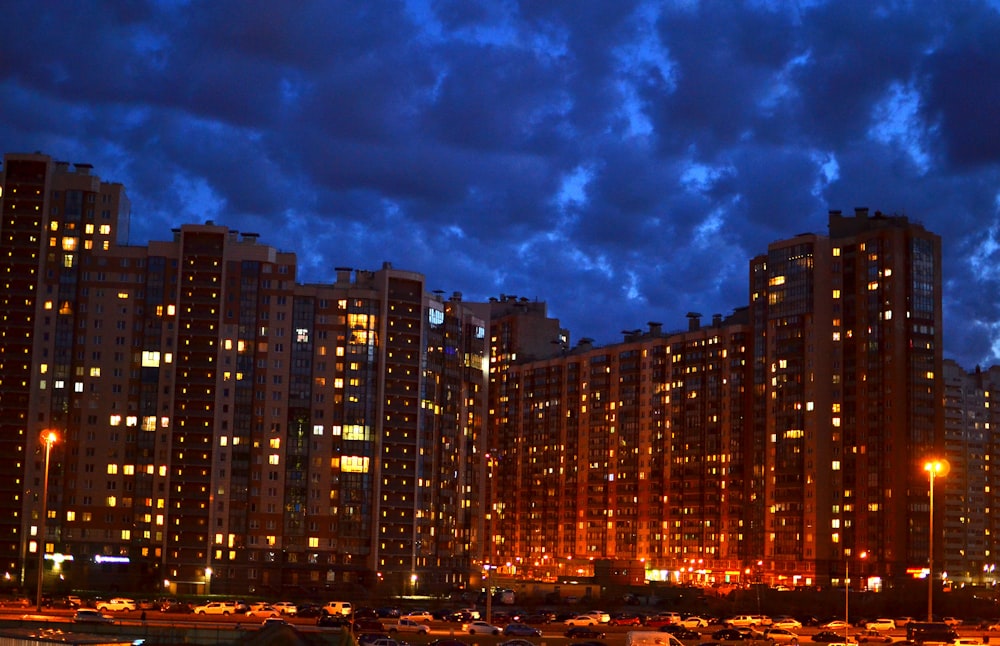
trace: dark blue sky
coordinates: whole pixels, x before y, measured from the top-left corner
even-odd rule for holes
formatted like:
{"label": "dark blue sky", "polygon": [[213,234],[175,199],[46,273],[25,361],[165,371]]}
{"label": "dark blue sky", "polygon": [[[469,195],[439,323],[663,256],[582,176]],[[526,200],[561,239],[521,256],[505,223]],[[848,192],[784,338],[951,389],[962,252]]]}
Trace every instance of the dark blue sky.
{"label": "dark blue sky", "polygon": [[748,262],[771,242],[807,231],[826,233],[828,208],[850,212],[857,206],[908,216],[943,236],[946,354],[968,368],[1000,362],[1000,15],[996,1],[631,2],[626,0],[253,2],[9,2],[0,25],[0,150],[8,152],[44,152],[64,161],[92,163],[102,179],[124,183],[133,202],[132,244],[170,238],[170,228],[211,219],[298,255],[303,280],[332,281],[334,266],[376,269],[385,261],[427,275],[430,290],[461,291],[467,301],[508,293],[545,301],[576,339],[586,335],[606,344],[653,319],[680,330],[687,311],[725,314],[747,302]]}

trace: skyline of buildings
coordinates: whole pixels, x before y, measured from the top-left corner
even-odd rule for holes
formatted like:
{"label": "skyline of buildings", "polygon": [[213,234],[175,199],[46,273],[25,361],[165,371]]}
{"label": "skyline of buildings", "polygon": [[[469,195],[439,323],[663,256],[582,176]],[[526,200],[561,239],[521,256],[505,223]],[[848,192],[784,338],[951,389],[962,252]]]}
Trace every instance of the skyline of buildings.
{"label": "skyline of buildings", "polygon": [[[997,367],[970,373],[942,358],[940,237],[903,217],[830,211],[830,235],[802,234],[774,243],[748,263],[748,301],[725,316],[690,313],[687,330],[667,331],[658,321],[624,333],[622,342],[597,348],[588,338],[574,344],[541,302],[505,295],[479,304],[428,290],[422,275],[383,264],[380,270],[336,268],[331,284],[297,283],[295,255],[262,244],[259,235],[212,224],[180,226],[168,240],[126,247],[130,211],[123,186],[101,181],[86,164],[69,165],[40,154],[7,154],[2,173],[0,370],[0,507],[7,511],[0,553],[7,580],[29,584],[37,573],[38,535],[44,525],[47,583],[97,588],[113,573],[120,587],[204,593],[302,590],[346,586],[432,591],[481,586],[484,566],[506,577],[554,581],[598,575],[623,583],[662,580],[714,583],[759,580],[798,586],[837,583],[848,565],[874,587],[906,577],[927,564],[929,519],[924,457],[946,454],[952,464],[935,509],[935,559],[955,580],[986,582],[994,571],[992,502]],[[41,435],[50,428],[61,434],[47,462]],[[40,523],[46,470],[49,496]]]}

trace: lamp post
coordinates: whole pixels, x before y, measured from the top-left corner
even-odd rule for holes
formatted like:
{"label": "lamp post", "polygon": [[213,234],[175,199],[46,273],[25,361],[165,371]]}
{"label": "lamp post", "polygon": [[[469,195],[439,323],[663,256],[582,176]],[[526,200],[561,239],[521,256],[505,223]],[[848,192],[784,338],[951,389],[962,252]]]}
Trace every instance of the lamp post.
{"label": "lamp post", "polygon": [[41,511],[39,521],[39,534],[37,542],[37,575],[36,608],[39,613],[42,609],[42,596],[44,561],[47,508],[48,482],[51,448],[58,438],[57,434],[51,430],[43,433],[41,439],[45,446],[43,477],[43,487],[41,501]]}
{"label": "lamp post", "polygon": [[[849,567],[849,559],[845,558],[845,580],[844,584],[845,592],[845,642],[850,643],[849,632],[850,628],[849,617],[849,590],[850,586]],[[867,558],[867,551],[863,551],[858,555],[860,560]]]}
{"label": "lamp post", "polygon": [[946,460],[934,460],[925,461],[924,469],[929,475],[929,538],[928,571],[927,610],[927,622],[933,622],[933,590],[934,584],[933,563],[934,541],[934,482],[936,477],[942,477],[948,474],[950,466]]}

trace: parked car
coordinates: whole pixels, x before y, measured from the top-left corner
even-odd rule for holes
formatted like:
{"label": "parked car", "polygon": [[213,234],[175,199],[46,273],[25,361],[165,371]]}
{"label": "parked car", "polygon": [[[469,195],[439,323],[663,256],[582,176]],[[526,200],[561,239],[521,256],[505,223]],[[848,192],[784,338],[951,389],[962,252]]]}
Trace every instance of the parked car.
{"label": "parked car", "polygon": [[679,623],[681,620],[679,613],[669,612],[662,612],[647,618],[644,623],[647,627],[656,628],[666,625],[675,624]]}
{"label": "parked car", "polygon": [[516,636],[539,637],[543,636],[541,630],[529,625],[522,623],[511,623],[504,627],[503,632],[502,630],[503,635]]}
{"label": "parked car", "polygon": [[772,621],[771,628],[783,628],[789,630],[797,630],[803,628],[803,623],[792,617],[777,617]]}
{"label": "parked car", "polygon": [[463,627],[464,632],[472,635],[483,634],[500,635],[503,630],[499,627],[484,621],[474,621],[467,624]]}
{"label": "parked car", "polygon": [[894,620],[889,618],[878,618],[876,619],[867,621],[864,626],[867,629],[878,631],[896,630],[896,625]]}
{"label": "parked car", "polygon": [[428,634],[430,629],[427,623],[415,621],[415,620],[404,617],[399,619],[397,623],[389,625],[388,629],[390,633],[397,632],[408,632],[420,634]]}
{"label": "parked car", "polygon": [[207,615],[221,615],[226,616],[237,613],[237,607],[235,603],[231,602],[215,601],[194,607],[194,614]]}
{"label": "parked car", "polygon": [[681,626],[692,629],[707,627],[709,623],[708,619],[698,616],[690,616],[685,618],[684,618],[679,622]]}
{"label": "parked car", "polygon": [[712,633],[711,636],[712,640],[717,641],[742,641],[746,639],[746,634],[734,628],[722,628]]}
{"label": "parked car", "polygon": [[605,633],[592,625],[571,626],[564,634],[565,637],[573,639],[605,639]]}
{"label": "parked car", "polygon": [[[372,632],[385,633],[384,628],[380,623],[367,620],[352,623],[349,616],[336,614],[322,613],[316,618],[315,625],[321,627],[333,627],[337,628],[352,627],[355,632]],[[367,625],[364,626],[358,626],[363,623]]]}
{"label": "parked car", "polygon": [[820,625],[820,629],[828,631],[843,631],[849,628],[849,626],[846,621],[837,619],[839,620],[834,620],[828,621]]}
{"label": "parked car", "polygon": [[698,640],[702,637],[700,633],[690,628],[685,627],[681,625],[667,625],[659,628],[659,632],[669,633],[680,640]]}
{"label": "parked car", "polygon": [[612,626],[638,626],[642,625],[642,618],[634,613],[616,613],[611,616],[608,624]]}
{"label": "parked car", "polygon": [[[296,617],[311,618],[315,618],[320,616],[324,613],[322,607],[316,604],[305,604],[297,607]],[[354,617],[358,617],[356,613]]]}
{"label": "parked car", "polygon": [[534,643],[522,638],[516,638],[501,642],[496,646],[535,646]]}
{"label": "parked car", "polygon": [[563,623],[567,626],[596,626],[599,622],[598,620],[594,615],[578,615],[565,620]]}
{"label": "parked car", "polygon": [[275,626],[285,626],[289,625],[286,619],[280,616],[269,617],[265,618],[262,622],[262,627]]}
{"label": "parked car", "polygon": [[885,634],[877,630],[868,628],[857,635],[856,638],[859,643],[891,643],[895,640],[890,636]]}
{"label": "parked car", "polygon": [[947,616],[948,617],[943,617],[941,621],[946,624],[950,627],[954,628],[959,626],[962,624],[962,620],[955,617]]}
{"label": "parked car", "polygon": [[134,600],[129,598],[116,597],[109,600],[103,600],[96,603],[95,606],[98,611],[120,611],[127,612],[137,610],[137,605]]}
{"label": "parked car", "polygon": [[[354,633],[371,633],[373,632],[382,633],[386,631],[384,624],[380,621],[375,619],[362,619],[354,621],[353,626]],[[350,624],[350,618],[342,615],[325,615],[328,617],[346,621]],[[336,624],[332,623],[321,624],[331,626]]]}
{"label": "parked car", "polygon": [[276,617],[280,617],[282,613],[277,608],[265,603],[253,603],[246,613],[247,617],[261,618]]}
{"label": "parked car", "polygon": [[193,613],[193,608],[187,603],[174,600],[161,604],[160,609],[160,613],[179,614],[189,614]]}
{"label": "parked car", "polygon": [[114,619],[100,612],[99,610],[87,608],[79,608],[75,613],[72,620],[76,623],[113,623]]}
{"label": "parked car", "polygon": [[830,630],[822,630],[812,635],[811,640],[815,642],[826,643],[841,643],[845,641],[845,638],[843,633],[838,634]]}
{"label": "parked car", "polygon": [[386,633],[362,633],[357,636],[357,641],[360,646],[370,646],[378,641],[390,638]]}
{"label": "parked car", "polygon": [[283,615],[294,616],[296,615],[298,609],[295,603],[288,601],[281,601],[271,605]]}
{"label": "parked car", "polygon": [[428,611],[424,610],[415,610],[417,611],[412,611],[400,616],[401,619],[404,618],[419,622],[430,623],[434,619],[432,614]]}
{"label": "parked car", "polygon": [[773,643],[780,643],[784,644],[788,643],[793,644],[798,644],[800,638],[798,634],[785,628],[777,627],[772,627],[764,632],[764,638]]}

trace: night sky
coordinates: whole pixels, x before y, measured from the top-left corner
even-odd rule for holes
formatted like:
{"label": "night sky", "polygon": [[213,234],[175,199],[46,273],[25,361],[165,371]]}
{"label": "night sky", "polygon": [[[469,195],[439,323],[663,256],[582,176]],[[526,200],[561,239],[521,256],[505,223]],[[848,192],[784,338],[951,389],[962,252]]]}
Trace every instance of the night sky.
{"label": "night sky", "polygon": [[6,2],[0,26],[0,152],[43,152],[63,161],[91,163],[104,180],[124,183],[134,206],[130,244],[170,239],[172,227],[208,221],[261,235],[260,242],[297,253],[301,281],[332,282],[335,266],[377,270],[384,262],[428,276],[428,288],[476,301],[505,294],[545,301],[573,336],[607,344],[653,320],[670,330],[686,328],[685,313],[726,314],[748,302],[748,261],[773,242],[804,232],[827,233],[827,210],[863,207],[906,216],[943,236],[946,355],[968,368],[1000,361],[1000,2],[971,1],[633,2],[625,0],[293,1],[81,2]]}

